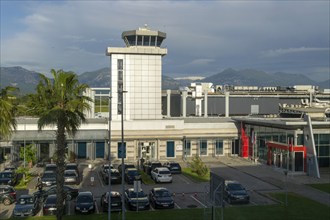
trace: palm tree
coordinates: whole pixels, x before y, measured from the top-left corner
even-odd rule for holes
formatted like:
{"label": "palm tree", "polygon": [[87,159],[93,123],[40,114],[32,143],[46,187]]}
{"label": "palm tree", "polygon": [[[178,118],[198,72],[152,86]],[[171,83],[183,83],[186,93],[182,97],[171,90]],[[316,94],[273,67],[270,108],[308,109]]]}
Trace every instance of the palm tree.
{"label": "palm tree", "polygon": [[15,100],[15,96],[11,93],[16,92],[17,88],[9,86],[8,86],[0,90],[0,140],[8,140],[13,132],[16,128],[16,121],[15,117],[17,108],[16,107]]}
{"label": "palm tree", "polygon": [[[84,110],[90,109],[90,105],[87,103],[92,100],[88,97],[83,95],[83,93],[89,86],[85,84],[79,84],[77,77],[77,75],[72,72],[65,72],[61,70],[56,71],[52,68],[51,73],[54,79],[52,80],[48,79],[45,75],[40,74],[41,78],[37,86],[36,93],[29,96],[29,105],[34,108],[33,112],[39,116],[38,125],[38,129],[41,130],[48,125],[52,125],[56,126],[56,136],[57,148],[55,154],[57,169],[57,177],[56,181],[57,187],[57,210],[63,210],[64,193],[63,188],[64,182],[65,156],[66,134],[74,136],[81,123],[85,122]],[[58,220],[61,220],[63,213],[58,211],[56,215]]]}

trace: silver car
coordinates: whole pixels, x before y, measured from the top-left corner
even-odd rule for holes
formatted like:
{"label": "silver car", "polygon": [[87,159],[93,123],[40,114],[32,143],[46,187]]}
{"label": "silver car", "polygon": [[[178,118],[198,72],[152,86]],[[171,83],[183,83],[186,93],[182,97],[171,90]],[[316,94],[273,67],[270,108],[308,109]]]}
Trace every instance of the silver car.
{"label": "silver car", "polygon": [[77,172],[75,171],[77,170],[65,170],[64,173],[64,183],[67,184],[79,184],[79,176]]}
{"label": "silver car", "polygon": [[169,169],[165,167],[158,167],[151,171],[151,176],[153,180],[157,183],[162,182],[172,182],[172,177],[171,173]]}

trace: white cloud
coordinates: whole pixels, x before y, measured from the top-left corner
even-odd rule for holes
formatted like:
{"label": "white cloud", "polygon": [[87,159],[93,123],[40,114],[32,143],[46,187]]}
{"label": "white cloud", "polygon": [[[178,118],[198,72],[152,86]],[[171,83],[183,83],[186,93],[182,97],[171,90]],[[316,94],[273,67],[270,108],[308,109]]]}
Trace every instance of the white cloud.
{"label": "white cloud", "polygon": [[214,59],[210,59],[202,58],[200,59],[196,59],[187,64],[187,66],[204,66],[209,64],[215,61]]}
{"label": "white cloud", "polygon": [[284,49],[280,48],[281,49],[270,50],[262,52],[263,56],[268,57],[275,57],[284,55],[294,53],[298,53],[315,52],[321,52],[328,51],[330,50],[329,48],[325,48],[309,47],[301,47],[297,48],[288,48]]}

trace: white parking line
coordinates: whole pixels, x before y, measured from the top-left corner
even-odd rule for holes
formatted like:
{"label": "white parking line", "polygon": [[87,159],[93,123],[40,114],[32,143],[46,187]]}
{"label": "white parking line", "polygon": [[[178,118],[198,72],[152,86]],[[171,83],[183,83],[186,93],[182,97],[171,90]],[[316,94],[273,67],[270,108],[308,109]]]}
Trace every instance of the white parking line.
{"label": "white parking line", "polygon": [[177,208],[180,209],[182,208],[176,203],[174,203]]}
{"label": "white parking line", "polygon": [[190,197],[193,199],[205,208],[208,207],[202,203],[202,202],[197,199],[192,195]]}
{"label": "white parking line", "polygon": [[99,172],[97,172],[97,174],[98,178],[101,183],[101,186],[104,187],[106,185],[103,184],[103,180],[100,176]]}
{"label": "white parking line", "polygon": [[68,207],[68,212],[67,212],[69,216],[71,213],[71,201],[68,201],[68,205],[67,209]]}
{"label": "white parking line", "polygon": [[97,215],[99,212],[96,200],[95,203],[95,207]]}

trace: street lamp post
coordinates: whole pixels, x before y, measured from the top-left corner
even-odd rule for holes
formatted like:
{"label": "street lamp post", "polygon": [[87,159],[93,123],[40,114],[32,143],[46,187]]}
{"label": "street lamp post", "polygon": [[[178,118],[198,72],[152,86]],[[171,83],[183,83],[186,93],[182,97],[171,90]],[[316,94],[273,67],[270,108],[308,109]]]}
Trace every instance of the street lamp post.
{"label": "street lamp post", "polygon": [[109,165],[108,176],[109,192],[108,203],[108,220],[112,219],[111,218],[111,118],[112,120],[111,115],[111,91],[109,94],[109,125],[108,129],[109,131],[108,136],[109,134],[108,141],[108,161]]}
{"label": "street lamp post", "polygon": [[[26,137],[25,139],[26,131],[26,118],[24,118],[24,154],[23,157],[24,157],[23,161],[24,159],[23,163],[24,169],[26,166]],[[25,179],[25,174],[24,177]]]}
{"label": "street lamp post", "polygon": [[124,174],[125,170],[124,159],[124,122],[123,118],[124,112],[124,93],[126,93],[126,91],[122,91],[124,90],[122,88],[120,92],[121,94],[121,157],[122,161],[121,159],[122,179],[122,220],[124,220],[126,219],[125,212],[125,202],[124,195],[125,191],[124,184]]}

